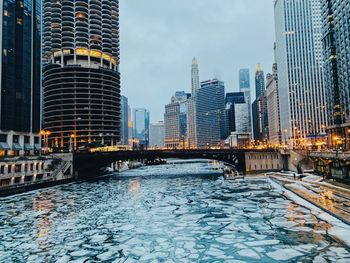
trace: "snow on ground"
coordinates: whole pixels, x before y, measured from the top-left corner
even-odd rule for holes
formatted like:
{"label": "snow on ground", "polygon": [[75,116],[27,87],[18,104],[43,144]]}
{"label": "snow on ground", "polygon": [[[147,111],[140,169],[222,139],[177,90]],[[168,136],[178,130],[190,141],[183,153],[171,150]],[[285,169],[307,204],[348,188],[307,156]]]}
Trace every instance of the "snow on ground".
{"label": "snow on ground", "polygon": [[279,184],[270,179],[269,180],[271,185],[292,200],[298,204],[304,207],[309,208],[314,215],[320,219],[325,221],[333,225],[328,231],[329,234],[341,240],[349,246],[350,246],[350,226],[346,224],[340,220],[314,205],[306,200],[300,197],[294,193],[286,189]]}

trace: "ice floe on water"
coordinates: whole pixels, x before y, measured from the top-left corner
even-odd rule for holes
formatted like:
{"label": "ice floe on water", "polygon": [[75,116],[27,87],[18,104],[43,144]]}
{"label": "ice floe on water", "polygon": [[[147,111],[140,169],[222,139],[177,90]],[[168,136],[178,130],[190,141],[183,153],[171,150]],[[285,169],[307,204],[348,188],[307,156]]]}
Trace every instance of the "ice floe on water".
{"label": "ice floe on water", "polygon": [[225,181],[204,163],[200,164],[188,163],[188,164],[152,167],[127,172],[120,176],[114,176],[97,181],[72,184],[37,191],[27,194],[0,199],[0,262],[188,262],[309,262],[313,263],[334,262],[350,262],[350,250],[338,240],[346,240],[350,235],[349,227],[317,208],[300,199],[266,179]]}

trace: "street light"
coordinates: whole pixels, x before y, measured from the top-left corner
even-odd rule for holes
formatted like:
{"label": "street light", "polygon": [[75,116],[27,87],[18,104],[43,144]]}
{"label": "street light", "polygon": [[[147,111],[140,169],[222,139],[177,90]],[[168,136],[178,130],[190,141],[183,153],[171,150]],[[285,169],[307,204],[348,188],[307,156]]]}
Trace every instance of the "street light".
{"label": "street light", "polygon": [[50,131],[46,130],[41,130],[40,133],[43,137],[44,141],[44,146],[46,149],[47,151],[48,147],[48,138],[52,133]]}
{"label": "street light", "polygon": [[70,142],[71,152],[74,152],[75,148],[75,144],[74,146],[75,142],[75,134],[71,134],[70,137]]}

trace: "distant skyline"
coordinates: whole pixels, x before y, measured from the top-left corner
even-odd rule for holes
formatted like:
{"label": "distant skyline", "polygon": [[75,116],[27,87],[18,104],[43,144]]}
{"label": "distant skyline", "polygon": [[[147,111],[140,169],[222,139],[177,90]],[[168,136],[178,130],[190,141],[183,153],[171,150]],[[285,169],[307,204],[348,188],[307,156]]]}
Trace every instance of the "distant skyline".
{"label": "distant skyline", "polygon": [[189,4],[188,0],[151,0],[147,1],[127,0],[121,0],[120,5],[121,61],[120,72],[121,70],[122,94],[128,97],[131,108],[144,107],[150,110],[151,123],[154,123],[163,119],[165,105],[177,90],[191,91],[191,64],[193,56],[197,58],[200,72],[200,82],[217,77],[225,82],[226,92],[238,91],[239,87],[238,76],[240,68],[250,68],[252,96],[254,100],[254,77],[257,64],[260,63],[265,73],[270,72],[273,61],[273,47],[274,39],[273,0],[222,0],[218,3],[210,0],[192,0]]}

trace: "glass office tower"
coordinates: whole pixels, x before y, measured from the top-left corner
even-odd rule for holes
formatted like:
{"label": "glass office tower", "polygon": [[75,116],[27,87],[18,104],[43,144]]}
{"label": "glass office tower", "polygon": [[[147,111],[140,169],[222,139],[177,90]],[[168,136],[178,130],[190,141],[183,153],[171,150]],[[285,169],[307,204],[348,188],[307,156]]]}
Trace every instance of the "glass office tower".
{"label": "glass office tower", "polygon": [[216,79],[201,82],[201,88],[197,91],[196,102],[196,117],[197,139],[197,143],[199,148],[207,148],[213,146],[219,146],[222,140],[226,139],[225,137],[226,133],[225,124],[225,91],[224,82],[220,81]]}
{"label": "glass office tower", "polygon": [[41,20],[41,0],[35,0],[17,1],[11,0],[2,0],[0,4],[0,48],[1,52],[0,59],[0,77],[1,81],[0,106],[0,113],[1,117],[0,126],[1,131],[10,131],[30,133],[39,133],[40,129],[40,120],[41,58]]}

